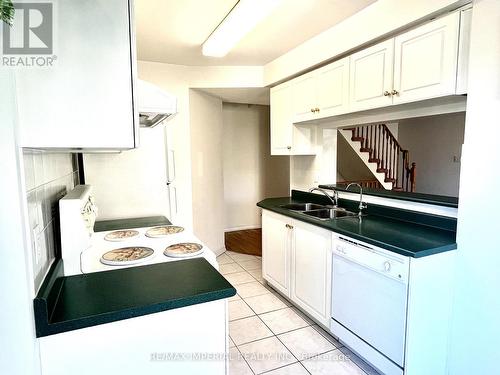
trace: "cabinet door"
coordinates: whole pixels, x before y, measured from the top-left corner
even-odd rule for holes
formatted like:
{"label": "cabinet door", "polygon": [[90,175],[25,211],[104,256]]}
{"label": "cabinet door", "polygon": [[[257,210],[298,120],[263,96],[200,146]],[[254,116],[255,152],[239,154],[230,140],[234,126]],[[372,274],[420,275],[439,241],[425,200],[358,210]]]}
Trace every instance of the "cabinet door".
{"label": "cabinet door", "polygon": [[347,57],[319,69],[318,70],[316,76],[317,98],[317,106],[319,110],[318,117],[322,118],[336,115],[348,112],[349,90],[349,58]]}
{"label": "cabinet door", "polygon": [[456,12],[438,19],[396,37],[395,42],[394,87],[397,93],[393,97],[393,103],[397,104],[447,95],[455,94],[457,70],[459,27],[460,12]]}
{"label": "cabinet door", "polygon": [[293,118],[293,122],[298,122],[310,120],[318,117],[316,112],[317,106],[317,96],[316,77],[314,72],[300,77],[292,81],[292,99],[293,105],[292,105],[294,117]]}
{"label": "cabinet door", "polygon": [[289,297],[290,276],[289,271],[290,263],[289,259],[290,255],[291,230],[286,217],[264,210],[262,214],[262,249],[263,277],[273,286],[282,293]]}
{"label": "cabinet door", "polygon": [[331,257],[332,235],[330,231],[298,221],[293,221],[292,266],[291,276],[292,276],[291,299],[312,316],[320,322],[327,326],[329,325],[330,317],[331,285]]}
{"label": "cabinet door", "polygon": [[53,53],[57,57],[53,67],[20,69],[16,73],[17,97],[19,116],[21,146],[25,147],[115,149],[127,149],[136,147],[138,120],[134,111],[133,84],[135,77],[135,47],[130,2],[126,0],[101,1],[58,1],[55,7],[54,27],[56,40]]}
{"label": "cabinet door", "polygon": [[271,122],[270,126],[271,130],[271,155],[289,155],[292,144],[292,128],[291,85],[286,83],[271,89],[270,98],[270,112]]}
{"label": "cabinet door", "polygon": [[369,109],[383,106],[392,105],[392,100],[390,93],[392,91],[393,77],[393,69],[394,39],[391,39],[356,53],[350,56],[350,110],[355,111]]}

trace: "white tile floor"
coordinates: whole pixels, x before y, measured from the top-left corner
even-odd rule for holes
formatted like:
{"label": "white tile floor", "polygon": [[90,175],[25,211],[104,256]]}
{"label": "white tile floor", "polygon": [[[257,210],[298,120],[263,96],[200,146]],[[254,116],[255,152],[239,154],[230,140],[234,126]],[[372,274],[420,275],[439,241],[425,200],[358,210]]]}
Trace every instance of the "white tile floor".
{"label": "white tile floor", "polygon": [[262,258],[228,251],[217,258],[221,273],[235,286],[238,294],[229,300],[229,316],[230,350],[229,375],[252,375],[256,374],[283,375],[367,375],[377,375],[376,371],[316,324],[268,286],[262,278],[261,259]]}

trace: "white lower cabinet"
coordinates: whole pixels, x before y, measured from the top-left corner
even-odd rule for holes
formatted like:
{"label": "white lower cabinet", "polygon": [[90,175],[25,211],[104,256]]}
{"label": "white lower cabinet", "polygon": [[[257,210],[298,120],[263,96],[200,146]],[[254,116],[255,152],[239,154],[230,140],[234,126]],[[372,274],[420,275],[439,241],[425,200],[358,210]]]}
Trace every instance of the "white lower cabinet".
{"label": "white lower cabinet", "polygon": [[330,231],[268,211],[264,210],[262,217],[262,228],[263,276],[266,281],[283,294],[289,298],[318,322],[328,327],[330,319],[331,271],[331,252],[332,236]]}
{"label": "white lower cabinet", "polygon": [[331,231],[327,230],[302,222],[293,220],[292,228],[293,233],[292,238],[291,265],[291,298],[295,303],[319,322],[329,327],[330,315],[331,283],[331,258],[332,236]]}
{"label": "white lower cabinet", "polygon": [[290,261],[291,227],[289,218],[264,210],[262,216],[262,258],[263,276],[270,284],[287,297],[290,297]]}

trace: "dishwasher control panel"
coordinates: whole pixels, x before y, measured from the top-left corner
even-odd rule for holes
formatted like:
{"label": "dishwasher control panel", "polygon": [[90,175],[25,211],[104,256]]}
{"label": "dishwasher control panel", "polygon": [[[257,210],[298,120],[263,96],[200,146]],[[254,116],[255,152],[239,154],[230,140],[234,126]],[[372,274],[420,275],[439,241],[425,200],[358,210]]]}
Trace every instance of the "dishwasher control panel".
{"label": "dishwasher control panel", "polygon": [[340,237],[334,241],[333,254],[350,260],[355,263],[392,278],[406,283],[408,279],[409,267],[409,258],[401,255],[392,253],[388,251],[370,246]]}

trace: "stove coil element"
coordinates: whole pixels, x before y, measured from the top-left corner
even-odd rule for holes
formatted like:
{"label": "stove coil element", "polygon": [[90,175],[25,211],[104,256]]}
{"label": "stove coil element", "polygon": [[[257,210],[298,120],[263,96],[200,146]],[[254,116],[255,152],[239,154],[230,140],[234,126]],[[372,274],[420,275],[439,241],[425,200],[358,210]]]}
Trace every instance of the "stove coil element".
{"label": "stove coil element", "polygon": [[146,233],[146,236],[152,238],[157,238],[166,237],[172,234],[180,233],[180,232],[184,231],[184,228],[179,226],[174,226],[170,225],[172,226],[160,226],[149,229]]}
{"label": "stove coil element", "polygon": [[139,232],[135,230],[118,230],[120,231],[116,231],[108,233],[104,238],[105,240],[115,242],[123,241],[127,239],[135,237],[139,235]]}
{"label": "stove coil element", "polygon": [[148,247],[125,247],[109,251],[102,255],[101,259],[101,263],[114,266],[127,265],[135,264],[143,262],[154,254],[154,250]]}
{"label": "stove coil element", "polygon": [[177,258],[182,258],[195,256],[203,252],[203,247],[201,244],[193,243],[179,243],[167,247],[164,252],[165,256]]}

